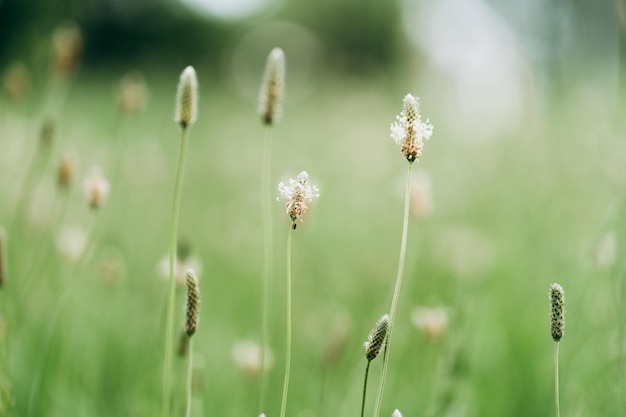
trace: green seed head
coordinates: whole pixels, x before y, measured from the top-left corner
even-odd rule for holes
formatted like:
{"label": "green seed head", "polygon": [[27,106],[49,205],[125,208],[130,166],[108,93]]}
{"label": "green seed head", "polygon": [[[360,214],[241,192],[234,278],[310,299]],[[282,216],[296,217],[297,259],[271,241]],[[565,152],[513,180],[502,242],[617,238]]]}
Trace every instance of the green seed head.
{"label": "green seed head", "polygon": [[190,338],[195,333],[199,319],[200,301],[200,292],[197,278],[193,270],[188,270],[186,275],[187,295],[185,331]]}
{"label": "green seed head", "polygon": [[389,326],[389,317],[386,313],[376,324],[376,325],[368,335],[368,340],[364,343],[365,350],[365,354],[368,361],[370,361],[376,358],[385,344],[388,330]]}
{"label": "green seed head", "polygon": [[550,320],[551,318],[551,334],[554,341],[558,342],[563,337],[565,320],[564,316],[565,312],[564,307],[564,292],[562,287],[559,284],[555,283],[550,286],[549,296],[551,305]]}

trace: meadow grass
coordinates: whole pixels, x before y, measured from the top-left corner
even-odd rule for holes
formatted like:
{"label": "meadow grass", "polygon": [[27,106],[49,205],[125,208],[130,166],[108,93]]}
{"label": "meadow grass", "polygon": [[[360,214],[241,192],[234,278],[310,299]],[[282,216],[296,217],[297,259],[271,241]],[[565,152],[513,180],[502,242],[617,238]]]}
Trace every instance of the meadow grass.
{"label": "meadow grass", "polygon": [[[463,127],[437,98],[421,95],[437,131],[416,171],[427,170],[432,178],[435,208],[427,220],[410,219],[405,283],[394,326],[394,348],[381,415],[400,409],[404,415],[468,415],[547,416],[553,414],[553,341],[547,336],[545,290],[550,282],[559,281],[568,290],[568,335],[560,350],[561,414],[620,415],[623,409],[624,333],[623,294],[625,223],[622,169],[626,152],[624,126],[611,106],[572,89],[566,96],[550,97],[542,112],[529,114],[525,129],[486,139],[472,135],[471,125],[464,138],[454,134]],[[289,108],[281,124],[281,137],[290,138],[273,146],[273,173],[282,178],[306,166],[324,194],[297,230],[297,250],[293,265],[293,351],[289,403],[291,413],[357,415],[361,406],[363,362],[362,337],[387,307],[393,289],[406,169],[387,130],[406,86],[371,80],[328,79],[310,96]],[[177,126],[171,122],[172,74],[146,76],[151,98],[148,107],[116,136],[116,110],[110,94],[116,80],[82,77],[72,89],[58,119],[61,135],[53,153],[70,144],[77,148],[79,173],[96,162],[113,178],[106,210],[101,213],[98,241],[59,317],[34,416],[81,415],[87,416],[156,415],[161,409],[163,342],[167,281],[158,274],[157,263],[167,251],[170,194],[174,184]],[[205,413],[224,416],[258,415],[250,393],[258,390],[233,364],[232,344],[259,334],[260,276],[263,266],[263,228],[256,213],[259,209],[256,160],[261,151],[254,106],[226,86],[199,80],[211,96],[201,97],[201,114],[194,128],[194,152],[189,153],[179,229],[202,262],[203,316],[194,339],[194,359],[205,362],[196,382]],[[54,197],[54,172],[46,170],[30,204],[15,224],[7,245],[9,273],[0,293],[3,404],[6,415],[27,416],[28,397],[39,347],[45,338],[47,319],[72,265],[57,252],[51,226],[40,212]],[[36,146],[24,133],[28,118],[5,102],[0,137],[0,223],[8,223],[15,208],[24,167],[20,163]],[[352,329],[344,354],[326,378],[322,411],[320,368],[328,330],[340,317],[347,317]],[[434,342],[410,324],[410,310],[417,305],[447,305],[452,312],[445,336]],[[285,345],[274,344],[275,367],[268,374],[265,415],[279,416]],[[173,416],[185,413],[187,362],[173,357]],[[33,268],[29,293],[19,302],[21,279],[30,267],[33,234],[43,229],[45,260]],[[617,237],[616,262],[600,269],[595,262],[596,243],[611,229]],[[86,227],[89,218],[79,192],[70,193],[65,223]],[[269,311],[270,334],[283,334],[286,319],[281,304]],[[276,232],[291,225],[278,203],[272,213]],[[183,323],[184,290],[175,289],[175,323]],[[286,299],[282,284],[270,287],[273,301]],[[284,247],[284,234],[274,233],[274,247]],[[372,366],[370,378],[377,381],[380,370]],[[277,251],[277,265],[287,260]],[[594,123],[579,118],[582,110]]]}

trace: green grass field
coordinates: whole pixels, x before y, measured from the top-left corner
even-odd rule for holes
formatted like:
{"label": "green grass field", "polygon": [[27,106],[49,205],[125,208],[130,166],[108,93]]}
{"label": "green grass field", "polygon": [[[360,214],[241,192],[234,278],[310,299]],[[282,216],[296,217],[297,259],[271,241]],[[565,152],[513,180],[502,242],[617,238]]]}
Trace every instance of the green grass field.
{"label": "green grass field", "polygon": [[[290,101],[289,80],[283,119],[274,130],[272,184],[278,198],[277,184],[306,169],[321,193],[295,232],[293,250],[293,354],[288,415],[302,417],[359,415],[365,361],[363,343],[376,320],[389,310],[398,261],[406,163],[388,132],[407,91],[422,96],[422,112],[436,127],[414,174],[429,173],[434,207],[429,216],[410,218],[405,278],[394,328],[387,384],[381,414],[388,417],[396,407],[406,416],[554,416],[553,342],[550,336],[548,288],[555,281],[565,288],[566,327],[560,346],[561,412],[563,416],[624,416],[626,357],[625,319],[626,145],[622,110],[581,87],[533,101],[518,126],[483,139],[475,128],[491,120],[462,123],[434,86],[401,72],[392,76],[369,79],[347,79],[327,74],[295,101]],[[0,222],[7,231],[8,274],[0,292],[0,416],[152,416],[160,414],[167,283],[157,266],[168,250],[168,231],[180,132],[173,119],[177,71],[147,74],[151,100],[139,117],[121,118],[115,104],[116,78],[83,74],[73,83],[59,115],[48,159],[38,155],[38,105],[46,90],[33,91],[27,103],[0,102]],[[202,298],[201,320],[194,341],[193,416],[257,416],[259,381],[243,372],[233,358],[233,346],[244,339],[260,340],[263,246],[260,184],[262,128],[254,100],[242,97],[230,83],[206,76],[207,68],[197,68],[200,85],[199,121],[191,128],[178,236],[202,265],[199,275]],[[285,251],[290,222],[280,201],[273,205],[275,270],[271,288],[270,331],[274,362],[268,377],[267,417],[279,416],[284,360]],[[90,210],[82,190],[82,179],[94,163],[102,168],[112,186],[109,199],[99,212]],[[417,306],[445,306],[449,321],[435,339],[412,324],[411,313]],[[68,226],[87,232],[87,250],[73,263],[57,249],[58,234]],[[64,198],[56,183],[58,159],[70,148],[77,164],[70,194]],[[185,403],[185,358],[174,357],[173,416],[183,415]],[[382,361],[376,358],[371,365],[366,414],[371,416]],[[183,286],[176,293],[176,336],[182,331],[185,295]],[[18,201],[32,160],[34,177],[21,206]],[[34,378],[40,373],[40,385],[28,412]],[[332,348],[341,350],[335,362],[323,360]],[[41,359],[48,342],[50,355]]]}

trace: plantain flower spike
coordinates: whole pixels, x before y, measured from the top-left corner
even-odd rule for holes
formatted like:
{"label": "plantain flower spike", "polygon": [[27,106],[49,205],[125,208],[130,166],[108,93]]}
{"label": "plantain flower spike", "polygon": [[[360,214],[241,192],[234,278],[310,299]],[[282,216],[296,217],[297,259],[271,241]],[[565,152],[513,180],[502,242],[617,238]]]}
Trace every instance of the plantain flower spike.
{"label": "plantain flower spike", "polygon": [[90,207],[95,210],[99,209],[107,200],[110,190],[110,185],[99,166],[92,166],[89,173],[83,181],[83,190],[88,201]]}
{"label": "plantain flower spike", "polygon": [[317,186],[309,184],[309,176],[306,171],[302,171],[297,177],[296,179],[289,178],[289,185],[287,185],[282,182],[279,183],[278,188],[282,198],[288,200],[286,204],[286,212],[294,225],[294,229],[297,220],[302,221],[302,217],[308,209],[306,201],[311,201],[315,198],[319,198],[319,190]]}
{"label": "plantain flower spike", "polygon": [[377,357],[385,344],[389,326],[389,315],[385,314],[376,324],[376,325],[369,334],[366,342],[364,343],[366,359],[369,361],[371,361]]}
{"label": "plantain flower spike", "polygon": [[265,68],[264,76],[259,97],[259,112],[262,122],[267,125],[272,125],[280,121],[281,109],[285,86],[285,57],[282,48],[275,47],[268,56]]}
{"label": "plantain flower spike", "polygon": [[190,337],[195,333],[199,319],[200,307],[200,294],[198,280],[193,270],[188,270],[186,275],[187,293],[186,315],[185,328],[186,334]]}
{"label": "plantain flower spike", "polygon": [[403,100],[403,109],[400,114],[396,117],[396,121],[391,124],[391,137],[401,148],[402,153],[410,163],[416,162],[421,155],[424,144],[424,142],[430,138],[433,132],[433,127],[428,120],[422,122],[420,111],[420,103],[419,98],[407,93]]}
{"label": "plantain flower spike", "polygon": [[191,66],[187,66],[181,74],[177,90],[175,116],[175,122],[181,126],[184,129],[196,122],[197,117],[198,97],[198,84],[195,69]]}
{"label": "plantain flower spike", "polygon": [[564,303],[564,292],[562,287],[559,284],[555,283],[550,286],[549,296],[551,305],[551,311],[550,315],[551,321],[551,336],[555,342],[559,342],[564,333],[565,316]]}

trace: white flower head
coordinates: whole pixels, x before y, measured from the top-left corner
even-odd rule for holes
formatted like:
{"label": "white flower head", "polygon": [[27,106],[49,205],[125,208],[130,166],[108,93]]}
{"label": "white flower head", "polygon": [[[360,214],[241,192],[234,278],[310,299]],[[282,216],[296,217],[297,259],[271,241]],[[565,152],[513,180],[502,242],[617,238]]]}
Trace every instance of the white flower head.
{"label": "white flower head", "polygon": [[440,307],[416,307],[411,312],[411,323],[426,336],[430,341],[436,341],[442,338],[447,332],[449,321],[449,311],[444,307],[438,306]]}
{"label": "white flower head", "polygon": [[[233,345],[232,350],[232,354],[235,364],[241,371],[244,375],[252,379],[256,379],[261,371],[261,346],[256,341],[250,340],[241,340]],[[264,371],[266,374],[273,366],[274,360],[272,351],[266,346],[265,362]]]}
{"label": "white flower head", "polygon": [[68,260],[73,263],[78,261],[86,248],[88,236],[84,229],[76,226],[72,227],[65,227],[61,229],[56,237],[55,243],[58,251]]}
{"label": "white flower head", "polygon": [[294,225],[298,219],[302,222],[302,216],[308,209],[306,201],[311,201],[315,198],[319,198],[319,190],[317,186],[309,184],[309,176],[306,171],[302,171],[295,179],[289,178],[289,185],[285,185],[283,182],[279,182],[278,189],[281,194],[281,198],[288,200],[286,204],[286,211]]}
{"label": "white flower head", "polygon": [[392,414],[392,417],[403,417],[401,412],[397,409],[395,409]]}
{"label": "white flower head", "polygon": [[409,162],[413,162],[421,156],[422,149],[425,141],[429,139],[433,132],[433,127],[428,120],[422,122],[420,111],[420,105],[419,98],[407,93],[403,100],[403,109],[400,114],[396,117],[396,121],[391,124],[390,131],[391,138],[399,145],[401,145],[401,151]]}
{"label": "white flower head", "polygon": [[[177,256],[174,273],[176,286],[182,287],[186,285],[186,274],[188,270],[193,270],[198,278],[201,274],[202,270],[202,264],[196,256],[191,255],[184,257]],[[165,254],[157,263],[157,271],[160,277],[164,280],[169,280],[169,254]]]}

